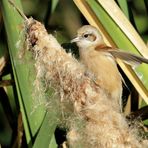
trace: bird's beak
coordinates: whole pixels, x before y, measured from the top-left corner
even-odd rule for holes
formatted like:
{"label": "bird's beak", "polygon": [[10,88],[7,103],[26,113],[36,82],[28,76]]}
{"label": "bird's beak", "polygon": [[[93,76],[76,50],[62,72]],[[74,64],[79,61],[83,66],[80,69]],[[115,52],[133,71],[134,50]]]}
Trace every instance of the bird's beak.
{"label": "bird's beak", "polygon": [[77,37],[73,39],[72,38],[71,43],[72,43],[80,41],[80,37]]}

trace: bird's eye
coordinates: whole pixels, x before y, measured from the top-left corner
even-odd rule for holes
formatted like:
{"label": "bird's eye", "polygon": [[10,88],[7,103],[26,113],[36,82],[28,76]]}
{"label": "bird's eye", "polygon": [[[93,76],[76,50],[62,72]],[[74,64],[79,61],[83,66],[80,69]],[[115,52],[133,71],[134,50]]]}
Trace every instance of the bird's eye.
{"label": "bird's eye", "polygon": [[96,36],[94,34],[90,34],[86,33],[88,34],[83,34],[83,38],[85,38],[87,40],[92,42],[96,40]]}
{"label": "bird's eye", "polygon": [[87,38],[88,38],[89,34],[84,34],[84,37]]}

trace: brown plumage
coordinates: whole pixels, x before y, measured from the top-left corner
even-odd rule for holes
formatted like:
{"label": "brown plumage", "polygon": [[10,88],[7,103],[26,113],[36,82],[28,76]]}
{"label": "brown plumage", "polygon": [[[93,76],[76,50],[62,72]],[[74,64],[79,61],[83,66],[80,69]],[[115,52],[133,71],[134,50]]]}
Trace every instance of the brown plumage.
{"label": "brown plumage", "polygon": [[[129,64],[133,63],[135,64],[148,63],[148,59],[143,58],[129,53],[117,50],[114,49],[114,48],[106,46],[101,35],[99,31],[94,27],[90,25],[85,25],[79,29],[77,33],[77,37],[70,42],[76,42],[79,48],[80,58],[81,62],[85,65],[89,71],[95,75],[95,81],[100,87],[104,89],[104,91],[108,96],[109,99],[111,99],[121,107],[122,86],[122,78],[118,70],[116,62],[116,58],[118,58]],[[118,108],[119,110],[122,108]]]}

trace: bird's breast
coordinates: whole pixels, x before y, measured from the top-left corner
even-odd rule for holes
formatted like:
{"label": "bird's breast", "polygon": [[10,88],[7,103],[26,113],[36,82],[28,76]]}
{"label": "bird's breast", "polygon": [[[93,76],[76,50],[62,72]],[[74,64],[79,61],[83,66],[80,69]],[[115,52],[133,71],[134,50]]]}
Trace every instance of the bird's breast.
{"label": "bird's breast", "polygon": [[102,52],[95,51],[89,52],[84,54],[80,54],[80,58],[82,62],[83,63],[84,63],[89,70],[93,72],[96,76],[105,77],[106,79],[108,78],[112,78],[114,79],[120,77],[119,72],[117,68],[117,67],[116,63],[114,59],[110,54]]}
{"label": "bird's breast", "polygon": [[96,81],[99,85],[109,92],[112,96],[117,97],[119,99],[120,99],[122,91],[122,82],[121,77],[114,59],[113,58],[110,54],[103,52],[94,51],[90,51],[90,52],[84,54],[80,53],[80,57],[82,62],[85,64],[89,71],[93,73],[95,75]]}

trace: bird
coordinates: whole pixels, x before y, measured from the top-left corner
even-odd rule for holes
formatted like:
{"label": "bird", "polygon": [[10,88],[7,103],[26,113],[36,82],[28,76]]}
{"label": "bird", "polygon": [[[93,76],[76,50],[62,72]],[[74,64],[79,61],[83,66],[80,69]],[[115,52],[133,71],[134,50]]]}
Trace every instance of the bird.
{"label": "bird", "polygon": [[148,65],[148,59],[135,55],[131,53],[122,51],[106,45],[100,32],[94,26],[88,25],[84,25],[77,31],[77,35],[73,40],[72,38],[71,43],[76,43],[78,47],[79,50],[80,60],[86,67],[89,72],[94,74],[94,80],[97,85],[107,94],[108,98],[112,99],[117,105],[118,110],[122,111],[122,84],[124,80],[123,79],[118,69],[117,64],[117,59],[121,59],[124,62],[130,65],[135,64],[147,63]]}

